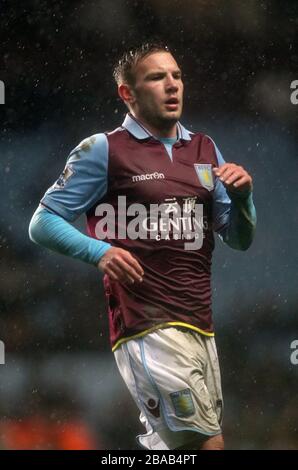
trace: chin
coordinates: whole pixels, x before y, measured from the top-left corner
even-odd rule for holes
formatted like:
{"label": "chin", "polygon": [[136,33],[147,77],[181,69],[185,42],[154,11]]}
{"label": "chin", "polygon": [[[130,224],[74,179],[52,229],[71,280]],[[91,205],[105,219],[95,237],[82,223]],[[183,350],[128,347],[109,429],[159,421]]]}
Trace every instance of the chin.
{"label": "chin", "polygon": [[174,112],[176,113],[168,113],[168,114],[163,116],[162,118],[164,122],[173,123],[175,122],[176,123],[180,118],[181,115],[182,114]]}
{"label": "chin", "polygon": [[178,121],[180,119],[181,115],[181,111],[169,111],[162,115],[163,119],[168,120],[174,120]]}

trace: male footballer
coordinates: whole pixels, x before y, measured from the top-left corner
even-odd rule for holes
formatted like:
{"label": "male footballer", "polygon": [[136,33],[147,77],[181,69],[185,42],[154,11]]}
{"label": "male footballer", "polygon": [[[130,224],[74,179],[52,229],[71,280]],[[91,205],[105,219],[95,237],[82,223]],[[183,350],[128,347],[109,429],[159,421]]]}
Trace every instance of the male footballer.
{"label": "male footballer", "polygon": [[[147,432],[137,437],[140,447],[152,450],[180,449],[199,450],[223,449],[224,445],[221,426],[223,402],[211,307],[211,263],[215,231],[231,248],[245,251],[252,242],[256,224],[256,214],[252,198],[252,178],[244,168],[234,163],[226,163],[211,138],[201,133],[188,131],[180,122],[183,103],[183,83],[180,69],[168,48],[164,45],[147,43],[123,56],[113,71],[119,94],[129,111],[120,127],[111,132],[98,133],[84,140],[70,153],[64,171],[52,187],[47,190],[31,221],[29,231],[33,241],[61,253],[97,266],[104,274],[104,284],[108,307],[112,349],[120,372],[141,413],[140,418]],[[70,224],[82,213],[86,214],[88,235],[83,234]]]}

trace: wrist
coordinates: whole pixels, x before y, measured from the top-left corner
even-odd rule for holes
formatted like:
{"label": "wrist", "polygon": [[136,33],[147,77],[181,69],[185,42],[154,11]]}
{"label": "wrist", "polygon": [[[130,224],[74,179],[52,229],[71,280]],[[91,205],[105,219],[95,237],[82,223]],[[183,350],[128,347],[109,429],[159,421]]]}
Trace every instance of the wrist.
{"label": "wrist", "polygon": [[90,261],[94,266],[98,267],[98,265],[101,260],[106,253],[112,246],[108,243],[93,238],[89,245],[89,249]]}

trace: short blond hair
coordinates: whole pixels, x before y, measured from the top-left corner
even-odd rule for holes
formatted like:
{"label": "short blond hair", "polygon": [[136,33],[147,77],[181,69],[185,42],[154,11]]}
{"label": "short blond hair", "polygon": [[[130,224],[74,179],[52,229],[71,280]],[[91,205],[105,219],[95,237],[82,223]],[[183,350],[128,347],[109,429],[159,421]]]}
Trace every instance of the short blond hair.
{"label": "short blond hair", "polygon": [[170,52],[168,46],[162,43],[163,42],[150,42],[144,43],[138,47],[124,53],[117,63],[114,68],[113,75],[118,85],[125,83],[129,85],[133,86],[135,82],[135,76],[134,71],[137,64],[146,56],[156,52]]}

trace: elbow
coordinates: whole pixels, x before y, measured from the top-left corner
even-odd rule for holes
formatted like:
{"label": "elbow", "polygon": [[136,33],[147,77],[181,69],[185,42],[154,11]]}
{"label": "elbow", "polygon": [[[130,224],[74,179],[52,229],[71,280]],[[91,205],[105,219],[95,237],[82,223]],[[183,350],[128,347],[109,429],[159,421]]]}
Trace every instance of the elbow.
{"label": "elbow", "polygon": [[33,242],[36,243],[38,243],[38,237],[37,222],[34,214],[30,222],[28,230],[29,239]]}
{"label": "elbow", "polygon": [[243,242],[242,240],[241,244],[240,242],[237,248],[240,251],[247,251],[251,245],[253,240],[251,238],[250,240]]}
{"label": "elbow", "polygon": [[33,215],[29,224],[28,231],[29,237],[32,242],[37,244],[41,244],[42,238],[42,216],[44,209],[39,206]]}
{"label": "elbow", "polygon": [[238,251],[247,251],[251,245],[252,244],[252,240],[247,241],[239,240],[235,241],[237,240],[232,241],[230,240],[224,242],[231,248]]}
{"label": "elbow", "polygon": [[240,251],[247,251],[250,247],[252,245],[255,233],[255,225],[252,225],[250,229],[251,230],[249,230],[242,234],[242,236],[238,238],[237,242],[237,246],[235,248]]}

